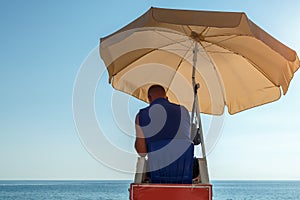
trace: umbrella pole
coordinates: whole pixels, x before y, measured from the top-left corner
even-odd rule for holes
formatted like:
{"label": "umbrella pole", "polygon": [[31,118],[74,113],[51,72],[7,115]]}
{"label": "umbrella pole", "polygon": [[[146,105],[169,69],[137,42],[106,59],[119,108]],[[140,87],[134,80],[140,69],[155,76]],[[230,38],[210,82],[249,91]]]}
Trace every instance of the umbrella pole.
{"label": "umbrella pole", "polygon": [[[205,145],[202,128],[202,126],[200,114],[199,102],[197,92],[200,87],[199,83],[196,83],[195,79],[195,75],[197,60],[198,47],[198,43],[196,40],[195,43],[193,51],[193,64],[192,77],[192,81],[194,93],[194,101],[192,111],[191,122],[191,126],[193,126],[193,122],[195,114],[196,114],[197,123],[196,126],[198,125],[198,128],[196,128],[196,134],[193,136],[197,137],[197,133],[199,135],[202,153],[203,158],[199,159],[198,158],[199,165],[199,169],[200,173],[199,174],[199,178],[201,181],[201,183],[209,183],[209,178],[208,174],[207,163]],[[191,132],[192,130],[194,128],[191,128]]]}

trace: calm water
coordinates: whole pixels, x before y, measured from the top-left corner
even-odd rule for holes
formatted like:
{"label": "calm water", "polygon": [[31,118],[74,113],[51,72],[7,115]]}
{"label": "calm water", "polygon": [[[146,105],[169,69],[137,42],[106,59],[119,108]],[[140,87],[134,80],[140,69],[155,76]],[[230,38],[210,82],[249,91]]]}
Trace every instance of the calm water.
{"label": "calm water", "polygon": [[[128,187],[131,181],[0,181],[0,200],[21,200],[25,199],[40,200],[45,199],[49,200],[66,199],[107,200],[125,200],[129,199]],[[214,200],[282,200],[293,200],[300,199],[300,181],[213,181]]]}

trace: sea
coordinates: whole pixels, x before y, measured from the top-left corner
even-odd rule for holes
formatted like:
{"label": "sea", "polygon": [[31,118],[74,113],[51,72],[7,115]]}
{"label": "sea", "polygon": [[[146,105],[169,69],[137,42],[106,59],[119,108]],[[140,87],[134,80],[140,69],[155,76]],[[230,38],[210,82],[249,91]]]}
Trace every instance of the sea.
{"label": "sea", "polygon": [[[128,191],[131,181],[127,181],[123,180],[119,181],[114,180],[112,181],[107,180],[103,181],[52,181],[36,181],[38,180],[22,181],[11,180],[9,181],[0,181],[0,200],[128,200],[129,198],[129,191]],[[212,181],[213,187],[213,200],[296,200],[300,199],[300,181]]]}

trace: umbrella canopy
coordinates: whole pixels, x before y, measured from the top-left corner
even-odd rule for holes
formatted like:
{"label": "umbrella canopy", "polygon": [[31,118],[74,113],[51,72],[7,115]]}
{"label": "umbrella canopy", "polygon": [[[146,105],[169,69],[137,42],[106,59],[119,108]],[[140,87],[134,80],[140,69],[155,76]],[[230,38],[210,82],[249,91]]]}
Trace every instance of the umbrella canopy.
{"label": "umbrella canopy", "polygon": [[107,37],[101,38],[100,47],[100,54],[109,72],[109,80],[115,89],[122,91],[147,102],[147,90],[151,84],[161,84],[166,88],[168,97],[170,101],[184,105],[191,111],[194,99],[192,76],[194,66],[196,70],[194,75],[196,83],[200,84],[198,95],[200,111],[207,114],[221,115],[224,111],[224,107],[228,106],[228,112],[232,114],[280,99],[281,93],[286,94],[293,75],[299,67],[299,59],[295,51],[289,48],[264,31],[249,19],[245,13],[201,11],[177,10],[156,8],[152,8],[128,25]]}

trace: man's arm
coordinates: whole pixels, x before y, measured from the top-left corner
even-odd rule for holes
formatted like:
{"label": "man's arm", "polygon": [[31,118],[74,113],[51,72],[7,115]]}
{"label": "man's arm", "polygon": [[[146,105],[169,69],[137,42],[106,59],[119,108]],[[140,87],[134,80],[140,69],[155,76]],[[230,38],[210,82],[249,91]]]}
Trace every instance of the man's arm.
{"label": "man's arm", "polygon": [[147,155],[147,150],[145,138],[144,134],[139,124],[139,118],[137,114],[135,121],[136,136],[135,147],[136,150],[139,155],[143,157]]}

